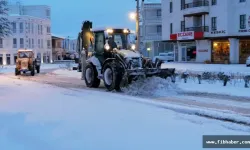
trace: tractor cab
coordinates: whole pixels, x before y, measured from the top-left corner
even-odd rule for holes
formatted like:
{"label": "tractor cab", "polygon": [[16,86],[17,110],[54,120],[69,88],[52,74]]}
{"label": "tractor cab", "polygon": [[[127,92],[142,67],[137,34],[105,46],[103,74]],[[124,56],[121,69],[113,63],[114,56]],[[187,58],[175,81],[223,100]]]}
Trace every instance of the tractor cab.
{"label": "tractor cab", "polygon": [[95,56],[98,58],[102,65],[103,61],[109,58],[112,58],[112,53],[114,49],[118,50],[130,50],[128,49],[134,50],[135,48],[135,46],[129,42],[130,40],[130,31],[129,29],[119,28],[106,28],[102,29],[97,29],[93,30],[94,39],[95,40],[91,41],[92,52],[93,51]]}

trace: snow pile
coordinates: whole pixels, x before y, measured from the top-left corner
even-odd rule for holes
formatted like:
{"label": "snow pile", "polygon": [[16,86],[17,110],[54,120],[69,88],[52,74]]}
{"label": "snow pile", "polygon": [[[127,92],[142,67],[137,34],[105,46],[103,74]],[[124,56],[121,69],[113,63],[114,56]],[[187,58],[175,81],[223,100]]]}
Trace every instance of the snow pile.
{"label": "snow pile", "polygon": [[176,84],[172,83],[170,78],[166,79],[165,79],[158,77],[151,77],[149,78],[141,78],[137,80],[132,82],[127,88],[123,89],[124,92],[129,95],[138,96],[152,97],[167,96],[171,95],[176,94],[177,89],[178,91]]}
{"label": "snow pile", "polygon": [[176,70],[177,71],[186,72],[184,71],[196,73],[205,72],[213,72],[217,73],[222,72],[229,74],[229,75],[234,74],[250,75],[250,69],[244,64],[229,64],[231,65],[223,64],[208,64],[190,63],[184,63],[168,62],[170,63],[165,63],[160,67],[165,68],[175,68]]}

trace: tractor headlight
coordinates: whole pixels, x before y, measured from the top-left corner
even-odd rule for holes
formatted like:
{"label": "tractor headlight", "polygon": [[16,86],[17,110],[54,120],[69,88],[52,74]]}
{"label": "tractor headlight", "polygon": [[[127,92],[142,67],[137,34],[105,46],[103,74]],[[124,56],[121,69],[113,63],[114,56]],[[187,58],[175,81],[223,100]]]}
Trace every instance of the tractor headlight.
{"label": "tractor headlight", "polygon": [[111,49],[110,48],[109,44],[105,44],[104,48],[107,50]]}
{"label": "tractor headlight", "polygon": [[129,33],[129,32],[126,28],[125,30],[124,28],[123,33]]}
{"label": "tractor headlight", "polygon": [[132,46],[131,44],[131,49],[134,50],[136,49],[136,47],[134,43]]}
{"label": "tractor headlight", "polygon": [[108,34],[112,34],[114,32],[113,29],[108,29],[106,30]]}

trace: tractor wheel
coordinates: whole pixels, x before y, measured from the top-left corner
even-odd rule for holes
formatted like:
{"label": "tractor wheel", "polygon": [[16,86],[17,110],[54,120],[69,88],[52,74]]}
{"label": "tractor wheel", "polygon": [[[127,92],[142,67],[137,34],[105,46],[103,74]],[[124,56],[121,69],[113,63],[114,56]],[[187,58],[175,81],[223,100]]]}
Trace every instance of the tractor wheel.
{"label": "tractor wheel", "polygon": [[114,89],[118,91],[120,91],[121,90],[120,85],[122,78],[121,72],[120,74],[119,71],[118,67],[114,64],[116,63],[111,62],[106,64],[105,64],[103,68],[104,72],[103,73],[103,78],[105,86],[109,91],[113,91]]}
{"label": "tractor wheel", "polygon": [[40,73],[40,66],[37,66],[36,69],[37,73]]}
{"label": "tractor wheel", "polygon": [[15,76],[20,75],[20,70],[19,72],[17,68],[15,68],[15,75],[17,75]]}
{"label": "tractor wheel", "polygon": [[35,74],[35,67],[33,65],[31,72],[31,76],[34,76]]}
{"label": "tractor wheel", "polygon": [[84,71],[85,75],[85,84],[88,86],[86,87],[94,88],[98,88],[100,84],[100,79],[97,78],[98,74],[96,68],[91,64],[87,64],[86,68],[85,69],[85,73]]}

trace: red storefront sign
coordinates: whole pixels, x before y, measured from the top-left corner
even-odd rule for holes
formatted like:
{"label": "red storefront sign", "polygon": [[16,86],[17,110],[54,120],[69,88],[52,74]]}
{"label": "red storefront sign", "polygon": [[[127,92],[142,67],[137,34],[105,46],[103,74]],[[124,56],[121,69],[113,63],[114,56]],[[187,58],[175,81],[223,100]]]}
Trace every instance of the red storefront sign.
{"label": "red storefront sign", "polygon": [[199,32],[190,31],[186,32],[182,32],[175,34],[171,34],[170,37],[171,40],[189,40],[202,39],[204,35],[204,34],[203,32]]}
{"label": "red storefront sign", "polygon": [[190,31],[188,32],[183,32],[177,33],[177,40],[190,40],[194,39],[194,31]]}

